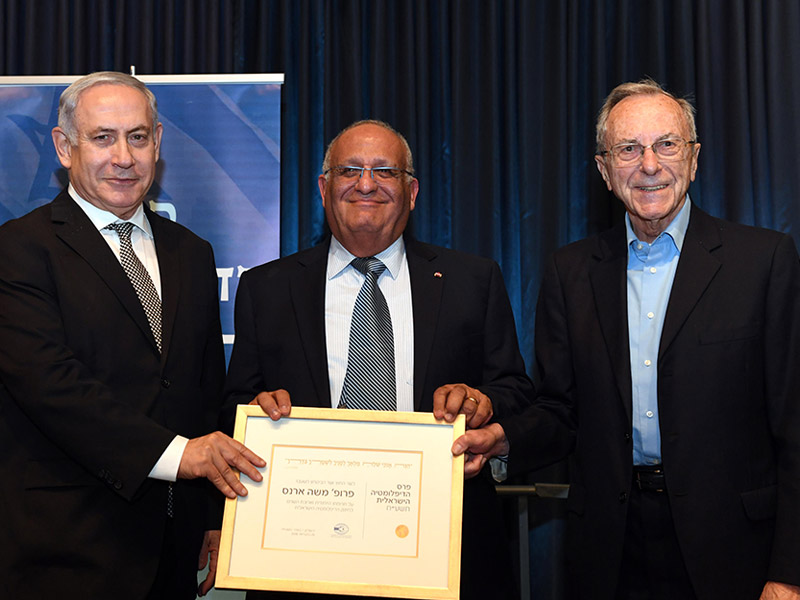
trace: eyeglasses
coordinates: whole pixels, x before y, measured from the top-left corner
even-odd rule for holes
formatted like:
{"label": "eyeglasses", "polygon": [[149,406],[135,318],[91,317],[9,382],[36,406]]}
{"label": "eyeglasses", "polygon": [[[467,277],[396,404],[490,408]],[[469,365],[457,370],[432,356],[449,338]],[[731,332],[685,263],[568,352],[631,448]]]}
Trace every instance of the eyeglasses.
{"label": "eyeglasses", "polygon": [[374,181],[381,182],[389,182],[397,179],[403,174],[413,176],[413,173],[407,170],[396,167],[387,166],[371,167],[373,168],[346,165],[332,167],[322,173],[325,175],[331,173],[338,178],[355,181],[360,180],[363,175],[364,171],[369,171],[371,177]]}
{"label": "eyeglasses", "polygon": [[601,151],[596,154],[604,156],[611,155],[616,166],[627,166],[639,163],[643,158],[645,150],[650,149],[655,153],[660,160],[667,161],[679,160],[683,158],[683,151],[686,147],[697,143],[697,140],[687,141],[680,138],[669,138],[658,141],[646,146],[638,143],[624,143],[613,146],[608,150]]}

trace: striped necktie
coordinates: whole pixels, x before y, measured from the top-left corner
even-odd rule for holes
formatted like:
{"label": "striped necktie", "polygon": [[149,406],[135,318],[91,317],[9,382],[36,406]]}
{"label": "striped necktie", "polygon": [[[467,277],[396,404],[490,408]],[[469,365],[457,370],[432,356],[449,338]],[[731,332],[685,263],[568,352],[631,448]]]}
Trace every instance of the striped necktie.
{"label": "striped necktie", "polygon": [[381,410],[397,410],[394,347],[391,319],[386,299],[378,286],[378,277],[387,268],[378,258],[354,258],[351,264],[365,276],[365,281],[356,299],[351,324],[348,355],[348,364],[338,408]]}

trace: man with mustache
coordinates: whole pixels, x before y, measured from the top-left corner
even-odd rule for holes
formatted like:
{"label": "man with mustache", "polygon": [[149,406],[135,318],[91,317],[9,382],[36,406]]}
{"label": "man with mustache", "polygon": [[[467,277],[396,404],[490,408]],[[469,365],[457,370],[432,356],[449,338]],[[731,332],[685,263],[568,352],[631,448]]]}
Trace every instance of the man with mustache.
{"label": "man with mustache", "polygon": [[[426,411],[451,422],[459,412],[466,415],[468,427],[479,427],[495,415],[512,414],[528,404],[532,389],[518,348],[513,315],[498,265],[493,261],[420,242],[404,234],[419,189],[407,140],[386,123],[371,120],[353,123],[333,139],[326,153],[318,183],[331,236],[325,243],[247,271],[240,281],[236,299],[236,337],[226,384],[226,404],[258,403],[274,420],[290,414],[291,405],[333,408],[379,408],[389,410]],[[461,599],[512,598],[502,524],[491,478],[478,478],[465,483]],[[355,343],[357,324],[373,318],[360,314],[362,291],[368,289],[369,276],[375,278],[385,313],[374,329],[387,328],[366,349]],[[264,592],[263,598],[299,598],[294,593]],[[385,352],[371,352],[385,342]],[[379,406],[363,404],[374,400]]]}

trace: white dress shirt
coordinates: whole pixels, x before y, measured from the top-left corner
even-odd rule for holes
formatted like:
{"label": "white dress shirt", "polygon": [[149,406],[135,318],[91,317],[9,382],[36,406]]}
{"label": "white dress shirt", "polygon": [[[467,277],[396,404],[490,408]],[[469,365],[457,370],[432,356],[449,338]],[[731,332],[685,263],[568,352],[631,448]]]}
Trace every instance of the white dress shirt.
{"label": "white dress shirt", "polygon": [[[356,298],[365,280],[365,276],[349,263],[356,257],[346,250],[336,238],[332,236],[328,256],[325,297],[325,324],[331,403],[332,409],[338,406],[346,372],[349,346],[350,326]],[[395,370],[397,390],[397,407],[399,411],[413,411],[413,385],[414,353],[413,316],[410,279],[404,242],[402,236],[375,257],[386,265],[386,269],[378,278],[378,285],[386,299],[391,317],[395,352]]]}
{"label": "white dress shirt", "polygon": [[[152,230],[141,204],[128,221],[135,225],[131,233],[131,241],[134,252],[147,270],[161,299],[161,286],[160,273]],[[70,183],[68,192],[72,198],[85,213],[101,234],[118,259],[120,259],[120,244],[117,232],[104,228],[109,224],[123,221],[110,212],[102,209],[82,199]],[[151,478],[171,481],[175,481],[182,456],[188,439],[182,436],[177,435],[167,447],[149,474]]]}

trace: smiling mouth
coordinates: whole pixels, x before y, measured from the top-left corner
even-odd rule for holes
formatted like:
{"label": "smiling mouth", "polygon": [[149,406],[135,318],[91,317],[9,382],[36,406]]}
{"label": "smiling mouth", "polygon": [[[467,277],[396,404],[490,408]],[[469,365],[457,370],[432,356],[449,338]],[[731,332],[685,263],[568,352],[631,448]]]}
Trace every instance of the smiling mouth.
{"label": "smiling mouth", "polygon": [[667,187],[666,183],[661,185],[651,186],[638,186],[638,190],[639,189],[646,192],[652,192],[659,191],[666,188]]}

